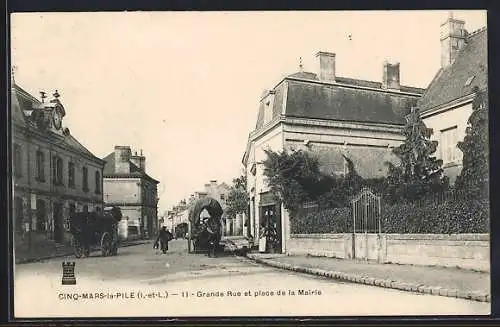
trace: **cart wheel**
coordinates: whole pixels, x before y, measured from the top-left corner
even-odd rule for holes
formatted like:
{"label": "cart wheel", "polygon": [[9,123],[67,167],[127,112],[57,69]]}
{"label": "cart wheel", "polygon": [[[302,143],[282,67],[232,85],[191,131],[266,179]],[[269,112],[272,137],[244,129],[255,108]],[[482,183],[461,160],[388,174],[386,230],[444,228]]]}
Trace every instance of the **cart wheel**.
{"label": "cart wheel", "polygon": [[102,256],[108,256],[111,254],[112,248],[112,244],[110,235],[106,232],[102,235],[101,240],[101,248]]}

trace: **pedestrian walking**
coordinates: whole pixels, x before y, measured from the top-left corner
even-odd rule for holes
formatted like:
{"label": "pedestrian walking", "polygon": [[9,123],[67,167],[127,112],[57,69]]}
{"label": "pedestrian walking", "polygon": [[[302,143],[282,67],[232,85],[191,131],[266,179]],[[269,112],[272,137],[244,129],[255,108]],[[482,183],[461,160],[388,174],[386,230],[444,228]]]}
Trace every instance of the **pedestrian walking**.
{"label": "pedestrian walking", "polygon": [[171,232],[167,230],[165,226],[163,226],[161,230],[160,230],[157,238],[154,244],[153,248],[156,249],[160,248],[161,250],[164,254],[167,252],[168,248],[168,242],[172,240],[173,236]]}

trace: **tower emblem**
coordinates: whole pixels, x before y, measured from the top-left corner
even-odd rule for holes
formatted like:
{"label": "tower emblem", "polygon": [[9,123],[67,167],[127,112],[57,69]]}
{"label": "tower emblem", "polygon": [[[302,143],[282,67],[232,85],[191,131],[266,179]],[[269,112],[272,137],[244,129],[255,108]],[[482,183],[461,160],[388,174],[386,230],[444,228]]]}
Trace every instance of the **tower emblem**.
{"label": "tower emblem", "polygon": [[75,262],[62,262],[62,267],[63,273],[61,285],[76,285],[75,270]]}

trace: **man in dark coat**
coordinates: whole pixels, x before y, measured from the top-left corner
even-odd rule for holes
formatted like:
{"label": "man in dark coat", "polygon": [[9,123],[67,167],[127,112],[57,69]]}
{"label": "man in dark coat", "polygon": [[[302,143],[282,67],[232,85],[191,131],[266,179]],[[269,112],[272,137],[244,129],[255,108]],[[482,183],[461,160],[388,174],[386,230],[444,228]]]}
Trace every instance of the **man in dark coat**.
{"label": "man in dark coat", "polygon": [[163,226],[161,230],[160,230],[157,238],[154,244],[153,248],[156,249],[160,248],[164,254],[168,249],[168,242],[173,239],[173,235],[167,230],[165,226]]}

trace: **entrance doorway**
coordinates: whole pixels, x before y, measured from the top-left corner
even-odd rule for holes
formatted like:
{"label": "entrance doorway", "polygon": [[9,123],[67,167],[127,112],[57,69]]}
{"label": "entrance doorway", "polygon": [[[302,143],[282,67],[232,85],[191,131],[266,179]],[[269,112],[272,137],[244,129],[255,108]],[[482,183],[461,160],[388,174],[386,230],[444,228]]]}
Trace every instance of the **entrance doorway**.
{"label": "entrance doorway", "polygon": [[54,203],[53,208],[54,231],[54,240],[59,243],[63,242],[64,238],[64,222],[62,208],[62,204],[58,203]]}
{"label": "entrance doorway", "polygon": [[13,209],[15,218],[13,222],[14,223],[14,227],[16,232],[22,232],[24,227],[23,224],[24,219],[23,208],[23,201],[21,197],[15,197],[14,201],[14,205]]}
{"label": "entrance doorway", "polygon": [[43,232],[47,230],[47,212],[45,202],[44,200],[38,199],[36,202],[36,231]]}
{"label": "entrance doorway", "polygon": [[274,252],[281,253],[282,246],[281,233],[281,214],[278,205],[274,204],[269,205],[261,206],[261,228],[263,227],[266,232],[266,252]]}

